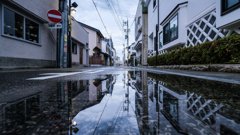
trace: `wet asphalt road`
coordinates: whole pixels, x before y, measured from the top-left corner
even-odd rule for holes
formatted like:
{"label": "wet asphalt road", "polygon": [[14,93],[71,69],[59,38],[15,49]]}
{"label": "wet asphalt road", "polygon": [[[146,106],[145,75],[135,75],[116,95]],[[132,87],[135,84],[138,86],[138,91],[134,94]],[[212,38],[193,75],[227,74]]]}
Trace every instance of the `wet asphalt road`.
{"label": "wet asphalt road", "polygon": [[[68,131],[74,130],[63,124],[62,126],[51,124],[57,121],[59,112],[62,112],[60,117],[64,116],[69,117],[69,103],[72,108],[81,108],[80,110],[76,109],[71,111],[76,118],[70,118],[85,126],[77,126],[78,128],[77,134],[104,134],[109,132],[122,134],[127,133],[142,134],[139,119],[141,119],[138,115],[135,120],[136,115],[135,108],[135,91],[132,84],[131,86],[129,95],[133,95],[130,99],[131,104],[129,113],[119,113],[119,109],[123,104],[122,99],[119,99],[119,95],[124,95],[126,89],[123,82],[126,81],[128,71],[144,71],[161,75],[173,75],[197,78],[206,80],[206,82],[213,80],[219,82],[224,82],[234,84],[240,84],[240,74],[230,73],[202,72],[175,70],[164,70],[143,68],[123,67],[93,67],[89,68],[56,69],[43,69],[5,70],[0,70],[0,112],[2,116],[0,119],[1,124],[0,129],[5,129],[5,131],[0,130],[0,134],[6,134],[10,133],[21,134],[68,134]],[[68,97],[58,98],[59,93],[58,90],[68,90],[69,82],[71,83],[71,88],[75,87],[74,81],[85,80],[99,86],[98,80],[102,81],[107,79],[113,82],[115,77],[115,84],[113,93],[108,91],[105,97],[97,97],[97,100],[92,99],[92,102],[89,102],[93,97],[83,92],[91,91],[91,86],[87,86],[88,88],[82,92],[82,90],[78,90],[70,94],[75,96],[71,103],[66,98],[70,98],[69,97],[69,93],[65,93]],[[108,120],[110,117],[117,120],[116,115],[122,119],[115,125],[116,129],[111,127]],[[36,110],[45,114],[39,116],[36,114]],[[100,113],[103,108],[107,110],[108,113]],[[164,133],[172,133],[166,127],[168,131],[164,131]],[[172,99],[171,95],[165,94],[170,99]],[[45,125],[50,125],[50,127],[58,127],[53,129]],[[84,111],[78,112],[81,110],[85,110],[85,108],[91,108]],[[25,125],[20,123],[25,120]],[[81,94],[77,95],[78,91],[81,91]],[[97,125],[102,128],[96,128],[95,125]],[[29,129],[26,133],[23,129]],[[36,104],[43,107],[38,108]],[[25,114],[24,119],[20,118]],[[86,117],[79,117],[80,114]],[[102,120],[98,122],[100,116]],[[25,110],[18,109],[20,108],[25,108]],[[101,81],[101,89],[103,84]],[[190,96],[194,96],[191,92]],[[39,103],[37,99],[41,99]],[[64,104],[68,104],[67,108]],[[14,113],[6,113],[7,111]],[[172,103],[171,104],[175,103],[174,99]],[[64,129],[59,130],[59,127]],[[96,106],[94,108],[90,106]],[[163,112],[164,115],[167,112]],[[89,121],[93,121],[90,124]],[[84,81],[79,83],[84,83]],[[57,110],[56,108],[61,108]]]}

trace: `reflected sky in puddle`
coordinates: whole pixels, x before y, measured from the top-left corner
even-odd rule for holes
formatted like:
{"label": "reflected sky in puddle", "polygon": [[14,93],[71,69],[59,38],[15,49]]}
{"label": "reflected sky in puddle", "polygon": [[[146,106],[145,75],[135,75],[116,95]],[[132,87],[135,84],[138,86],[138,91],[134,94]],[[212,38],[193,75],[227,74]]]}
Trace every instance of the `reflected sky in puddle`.
{"label": "reflected sky in puddle", "polygon": [[[81,80],[57,82],[50,86],[40,85],[33,88],[33,92],[25,93],[8,97],[1,96],[0,99],[0,118],[0,134],[61,134],[72,134],[83,135],[94,134],[98,135],[107,134],[168,134],[190,134],[194,135],[201,134],[228,134],[235,135],[240,134],[240,105],[239,101],[240,95],[240,87],[239,85],[187,77],[174,75],[162,74],[157,74],[139,71],[125,71],[118,75],[102,75],[99,78],[90,80]],[[76,122],[76,126],[71,125]]]}

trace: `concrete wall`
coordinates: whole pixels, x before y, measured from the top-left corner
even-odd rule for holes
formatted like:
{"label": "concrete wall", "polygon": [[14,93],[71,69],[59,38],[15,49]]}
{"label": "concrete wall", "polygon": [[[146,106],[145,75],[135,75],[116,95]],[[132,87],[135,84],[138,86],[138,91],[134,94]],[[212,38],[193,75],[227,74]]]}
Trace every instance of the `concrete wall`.
{"label": "concrete wall", "polygon": [[[52,34],[56,35],[56,30],[53,30],[51,35],[50,29],[49,31],[47,24],[41,24],[42,23],[33,19],[27,14],[23,14],[22,10],[14,8],[13,9],[11,5],[8,5],[4,4],[5,6],[26,17],[35,22],[40,24],[40,39],[39,38],[40,43],[38,44],[32,42],[28,42],[25,40],[20,40],[16,38],[8,37],[4,36],[4,35],[0,36],[0,57],[11,58],[21,58],[35,60],[42,60],[55,61],[56,57],[56,42],[53,40],[57,38],[56,37],[55,35],[52,39]],[[43,18],[47,18],[46,14],[49,9],[57,9],[58,7],[58,1],[56,0],[51,1],[45,0],[45,3],[41,1],[22,0],[18,0],[17,3],[32,11],[37,15]],[[5,34],[3,33],[2,32],[2,4],[0,4],[0,24],[0,28],[1,34]],[[21,65],[16,65],[10,61],[9,60],[10,63],[5,63],[6,65],[4,66],[25,66],[20,63],[19,64]],[[44,6],[40,6],[44,4]],[[38,6],[35,5],[40,5]]]}
{"label": "concrete wall", "polygon": [[[154,48],[154,37],[156,37],[156,26],[158,22],[158,0],[156,1],[156,5],[153,9],[153,0],[150,0],[148,7],[148,46],[148,50],[153,50]],[[153,37],[152,38],[150,37],[149,36],[152,34]]]}
{"label": "concrete wall", "polygon": [[79,42],[83,44],[84,45],[89,44],[89,35],[87,31],[75,20],[72,20],[72,37],[78,41]]}
{"label": "concrete wall", "polygon": [[29,10],[35,14],[41,17],[46,20],[48,20],[47,16],[47,12],[52,9],[54,9],[58,10],[58,6],[59,0],[12,0],[15,2],[19,4],[25,8]]}
{"label": "concrete wall", "polygon": [[88,60],[89,55],[86,54],[86,45],[89,44],[89,34],[74,18],[72,21],[72,38],[74,38],[75,42],[76,44],[77,42],[77,54],[72,54],[72,61],[76,63],[77,64],[81,63],[80,62],[80,47],[83,48],[83,65],[87,65],[87,67],[89,62]]}
{"label": "concrete wall", "polygon": [[[142,15],[142,6],[140,1],[138,4],[138,5],[135,17],[135,38],[137,36],[137,32],[138,26],[137,27],[138,23],[137,25],[138,21],[138,18],[141,17],[141,20],[139,25],[142,26],[142,18],[143,20]],[[140,34],[139,38],[140,36],[140,40],[142,36]]]}
{"label": "concrete wall", "polygon": [[[220,0],[216,0],[216,15],[217,13],[216,27],[219,28],[223,29],[225,28],[233,30],[231,29],[237,29],[239,32],[240,33],[239,27],[240,25],[240,18],[239,14],[240,12],[240,8],[233,10],[233,11],[222,16],[221,15],[221,2]],[[235,22],[235,24],[232,24],[230,23]]]}
{"label": "concrete wall", "polygon": [[93,49],[96,45],[97,47],[96,42],[97,36],[95,31],[92,30],[88,28],[84,27],[84,28],[89,34],[89,50],[90,48],[89,52],[89,56],[92,56],[93,54]]}

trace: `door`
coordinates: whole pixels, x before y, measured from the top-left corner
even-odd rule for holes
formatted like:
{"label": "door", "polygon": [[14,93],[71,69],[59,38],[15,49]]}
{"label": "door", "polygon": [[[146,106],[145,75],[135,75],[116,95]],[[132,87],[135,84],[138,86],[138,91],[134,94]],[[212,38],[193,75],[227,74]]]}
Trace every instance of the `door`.
{"label": "door", "polygon": [[79,60],[80,64],[83,64],[83,49],[80,45],[80,49],[79,53],[80,51],[79,55],[80,59]]}

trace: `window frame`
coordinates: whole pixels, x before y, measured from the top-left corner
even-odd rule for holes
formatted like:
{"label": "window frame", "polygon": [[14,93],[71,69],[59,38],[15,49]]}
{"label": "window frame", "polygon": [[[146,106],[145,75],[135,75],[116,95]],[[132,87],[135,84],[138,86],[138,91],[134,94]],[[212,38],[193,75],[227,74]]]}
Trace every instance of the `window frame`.
{"label": "window frame", "polygon": [[[42,46],[41,43],[42,43],[41,40],[41,24],[34,20],[21,13],[20,12],[13,9],[3,4],[2,3],[1,9],[2,7],[2,21],[1,19],[2,24],[1,29],[2,27],[1,33],[2,31],[1,35],[5,37],[11,38],[13,39],[22,41],[36,45]],[[4,9],[6,8],[11,11],[18,14],[23,17],[23,27],[24,25],[23,34],[23,39],[16,37],[4,34]],[[26,19],[27,19],[39,25],[38,32],[38,38],[39,42],[37,43],[30,41],[26,39]]]}
{"label": "window frame", "polygon": [[240,2],[239,2],[236,4],[232,6],[227,9],[226,6],[226,4],[227,0],[223,0],[219,1],[221,2],[221,16],[225,15],[231,12],[240,7]]}
{"label": "window frame", "polygon": [[157,3],[157,0],[153,0],[153,8],[156,7]]}
{"label": "window frame", "polygon": [[[178,14],[174,15],[168,22],[169,23],[166,23],[163,27],[163,45],[165,45],[177,39],[178,39],[178,37],[179,33],[178,35],[179,29],[178,31],[179,27],[179,18]],[[170,37],[171,35],[171,33],[170,23],[176,16],[177,18],[177,36],[173,38]],[[165,34],[165,27],[168,26],[169,26],[169,30],[168,30],[170,33],[168,33],[168,37],[169,35],[168,39],[169,38],[168,41],[165,41],[164,34],[165,36],[164,32]]]}
{"label": "window frame", "polygon": [[160,41],[161,38],[161,34],[162,36],[162,42],[163,40],[163,32],[160,32],[159,35],[159,48],[158,49],[164,48],[163,47],[163,41],[161,45],[160,46],[161,40]]}
{"label": "window frame", "polygon": [[74,42],[72,42],[72,47],[74,46],[76,47],[74,47],[75,49],[74,53],[72,48],[72,53],[73,54],[77,54],[78,50],[77,52],[77,46],[78,44]]}

